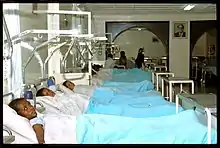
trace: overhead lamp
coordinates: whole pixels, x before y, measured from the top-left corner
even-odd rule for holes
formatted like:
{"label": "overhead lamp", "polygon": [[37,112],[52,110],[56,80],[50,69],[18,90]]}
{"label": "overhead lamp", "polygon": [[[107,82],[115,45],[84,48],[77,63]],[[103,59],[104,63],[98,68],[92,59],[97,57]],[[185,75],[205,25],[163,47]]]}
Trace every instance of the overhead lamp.
{"label": "overhead lamp", "polygon": [[195,7],[195,5],[188,5],[183,8],[185,9],[183,10],[188,11]]}
{"label": "overhead lamp", "polygon": [[138,28],[138,31],[141,31],[141,28]]}

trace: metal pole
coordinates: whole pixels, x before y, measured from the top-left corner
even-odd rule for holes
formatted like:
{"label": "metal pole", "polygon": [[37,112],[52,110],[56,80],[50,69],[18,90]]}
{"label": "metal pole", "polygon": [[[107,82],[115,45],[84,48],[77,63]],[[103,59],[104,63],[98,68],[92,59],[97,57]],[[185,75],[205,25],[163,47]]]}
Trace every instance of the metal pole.
{"label": "metal pole", "polygon": [[[43,43],[36,47],[34,49],[31,54],[31,56],[30,56],[25,64],[25,65],[22,70],[23,74],[23,84],[25,84],[25,70],[27,66],[28,66],[34,55],[36,50],[48,44],[52,39],[48,41]],[[43,70],[44,70],[43,66],[42,69]]]}
{"label": "metal pole", "polygon": [[46,73],[45,68],[47,63],[55,52],[61,47],[67,43],[68,42],[64,42],[60,44],[55,47],[54,50],[53,49],[50,55],[48,55],[48,56],[44,62],[43,65],[44,69],[44,73],[42,77],[42,78],[46,78]]}
{"label": "metal pole", "polygon": [[7,25],[4,15],[3,16],[3,28],[4,28],[7,39],[7,40],[9,43],[9,47],[11,47],[11,51],[9,57],[12,57],[13,52],[13,48],[12,41],[10,37],[10,35]]}

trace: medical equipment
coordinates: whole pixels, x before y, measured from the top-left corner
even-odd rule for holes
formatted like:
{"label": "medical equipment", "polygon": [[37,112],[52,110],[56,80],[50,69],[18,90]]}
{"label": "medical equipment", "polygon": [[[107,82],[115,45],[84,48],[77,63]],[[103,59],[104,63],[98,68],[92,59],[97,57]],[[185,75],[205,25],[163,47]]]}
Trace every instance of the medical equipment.
{"label": "medical equipment", "polygon": [[[53,17],[54,14],[63,15],[81,15],[86,16],[88,24],[87,25],[87,31],[82,34],[78,34],[72,30],[38,30],[34,29],[25,31],[15,36],[11,37],[12,44],[22,43],[21,45],[25,47],[25,48],[30,47],[32,51],[32,55],[28,60],[23,69],[23,78],[25,80],[25,69],[28,65],[34,55],[36,55],[36,50],[39,48],[44,46],[48,44],[50,45],[49,51],[52,51],[43,63],[39,55],[38,58],[41,68],[41,74],[43,79],[47,77],[45,71],[46,65],[48,61],[49,61],[53,54],[58,55],[56,54],[60,54],[60,50],[56,53],[55,52],[64,46],[69,46],[68,50],[65,55],[60,61],[61,65],[61,69],[64,74],[55,71],[51,72],[50,67],[48,73],[51,74],[53,73],[56,76],[58,76],[58,83],[66,79],[76,80],[83,79],[82,82],[88,85],[91,73],[91,70],[89,62],[92,58],[93,54],[98,51],[98,54],[102,54],[104,45],[107,40],[107,37],[99,37],[98,34],[91,34],[91,12],[81,11],[67,11],[59,10],[61,11],[51,10],[34,10],[33,13],[36,14],[48,14],[48,16]],[[74,66],[72,69],[68,68],[67,70],[66,59],[68,54],[75,54],[75,50],[73,53],[73,47],[78,54],[76,63],[80,65],[76,67]],[[45,34],[48,35],[48,40],[44,41],[41,46],[35,45],[29,46],[23,41],[26,36],[33,36],[33,39],[27,41],[39,41],[45,38]],[[90,67],[88,73],[84,73],[74,74],[75,71],[87,69],[86,66]],[[66,77],[65,72],[70,71],[74,73],[72,77]],[[108,37],[108,42],[112,42],[112,34],[106,33]],[[5,39],[4,43],[4,47],[8,49],[8,43]],[[55,48],[51,47],[51,44],[57,45]],[[77,75],[82,75],[78,78]],[[23,79],[24,85],[26,83]],[[37,34],[37,36],[34,35]]]}
{"label": "medical equipment", "polygon": [[194,81],[186,78],[176,77],[167,77],[169,78],[165,77],[162,77],[162,96],[164,96],[164,89],[165,83],[166,81],[169,85],[169,98],[170,102],[172,102],[173,94],[173,84],[180,84],[180,92],[184,91],[183,90],[183,84],[185,84],[190,83],[191,85],[191,93],[194,94]]}

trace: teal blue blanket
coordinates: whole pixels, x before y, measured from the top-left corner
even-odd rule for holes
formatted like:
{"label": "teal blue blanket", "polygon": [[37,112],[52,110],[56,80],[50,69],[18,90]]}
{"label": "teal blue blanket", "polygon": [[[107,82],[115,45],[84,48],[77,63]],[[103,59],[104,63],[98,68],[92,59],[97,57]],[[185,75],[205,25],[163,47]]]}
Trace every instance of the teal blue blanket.
{"label": "teal blue blanket", "polygon": [[99,103],[106,104],[118,104],[116,105],[123,104],[134,104],[132,105],[139,104],[149,104],[154,105],[167,104],[168,102],[161,96],[160,92],[154,90],[141,92],[123,91],[121,91],[115,88],[111,88],[99,87],[101,88],[96,88],[90,100],[92,100]]}
{"label": "teal blue blanket", "polygon": [[[142,103],[118,104],[110,104],[112,103],[106,104],[102,104],[91,100],[85,113],[86,114],[98,114],[113,115],[129,117],[138,118],[142,118],[155,117],[172,115],[176,113],[176,107],[174,103],[171,103],[167,102],[167,104],[163,104],[161,103],[160,105],[155,102],[152,102],[156,104],[153,104],[153,105],[144,101],[147,103]],[[183,111],[183,110],[179,105],[179,112]]]}
{"label": "teal blue blanket", "polygon": [[[187,110],[177,114],[172,115],[154,118],[133,118],[116,116],[91,114],[87,114],[77,117],[77,121],[76,130],[77,141],[81,144],[207,144],[207,127],[197,121],[197,114],[192,110]],[[212,130],[212,143],[217,143],[217,134],[216,130]]]}
{"label": "teal blue blanket", "polygon": [[[154,117],[170,115],[175,114],[176,108],[175,104],[167,101],[162,97],[158,91],[156,91],[150,90],[152,91],[139,92],[119,91],[118,89],[109,87],[99,87],[101,88],[96,88],[90,100],[89,104],[85,113],[90,114],[103,114],[114,115],[132,117],[139,118]],[[180,112],[184,109],[181,107],[179,107],[179,112]]]}
{"label": "teal blue blanket", "polygon": [[154,87],[153,83],[147,80],[145,80],[143,81],[134,83],[130,82],[120,82],[108,81],[104,81],[103,87],[110,87],[118,89],[119,91],[136,92],[141,92],[154,89]]}
{"label": "teal blue blanket", "polygon": [[144,80],[152,81],[152,72],[148,71],[143,71],[139,69],[135,68],[133,69],[113,69],[112,76],[112,80],[110,81],[121,82],[140,82]]}

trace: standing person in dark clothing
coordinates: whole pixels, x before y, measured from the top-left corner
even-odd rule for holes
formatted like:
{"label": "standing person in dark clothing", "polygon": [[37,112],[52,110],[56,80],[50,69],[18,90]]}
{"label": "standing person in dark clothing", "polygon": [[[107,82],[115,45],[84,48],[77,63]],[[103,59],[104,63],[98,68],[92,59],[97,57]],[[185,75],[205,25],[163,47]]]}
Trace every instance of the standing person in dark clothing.
{"label": "standing person in dark clothing", "polygon": [[144,49],[142,48],[140,48],[138,52],[138,53],[137,57],[135,61],[136,67],[140,69],[140,67],[141,69],[143,64],[144,66]]}
{"label": "standing person in dark clothing", "polygon": [[121,65],[125,66],[126,69],[127,67],[127,59],[125,55],[125,53],[126,52],[122,51],[120,53],[119,65]]}

